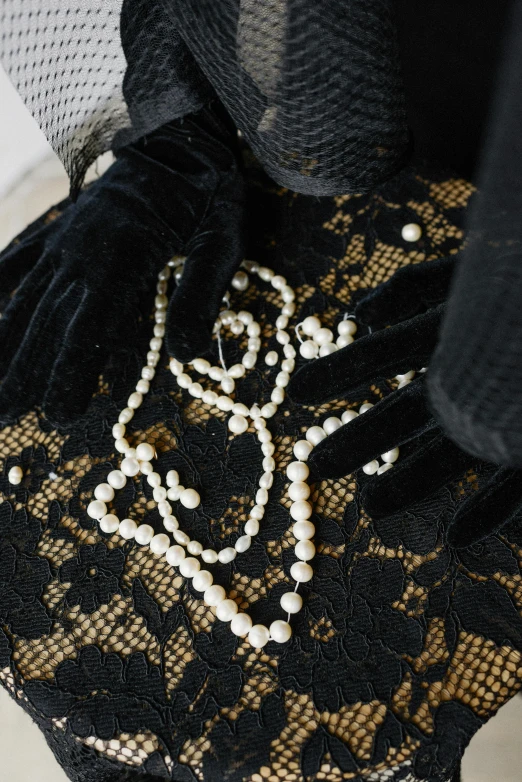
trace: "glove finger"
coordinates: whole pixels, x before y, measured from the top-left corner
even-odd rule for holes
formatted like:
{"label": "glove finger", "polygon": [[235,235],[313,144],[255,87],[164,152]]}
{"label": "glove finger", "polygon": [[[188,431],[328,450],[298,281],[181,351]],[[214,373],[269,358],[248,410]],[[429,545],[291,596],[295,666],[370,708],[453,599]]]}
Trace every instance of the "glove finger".
{"label": "glove finger", "polygon": [[390,280],[374,289],[357,304],[355,311],[357,320],[374,328],[380,328],[402,322],[445,301],[448,295],[455,264],[455,257],[450,257],[404,267],[398,270]]}
{"label": "glove finger", "polygon": [[382,454],[428,431],[435,426],[432,416],[426,405],[423,381],[415,381],[386,397],[369,410],[331,434],[314,448],[307,462],[312,476],[312,480],[341,477],[351,473]]}
{"label": "glove finger", "polygon": [[493,476],[484,488],[475,492],[461,504],[448,531],[448,542],[456,548],[463,548],[479,542],[499,530],[512,519],[522,506],[522,472],[500,468]]}
{"label": "glove finger", "polygon": [[48,224],[28,237],[14,242],[0,254],[0,307],[7,307],[11,296],[22,280],[35,266],[43,255],[45,250],[45,244],[49,237],[56,229],[54,224]]}
{"label": "glove finger", "polygon": [[437,433],[412,454],[394,465],[392,469],[371,480],[363,492],[363,506],[372,519],[380,519],[397,513],[422,500],[459,477],[478,462],[476,458],[462,451],[442,434]]}
{"label": "glove finger", "polygon": [[213,212],[191,245],[181,280],[173,296],[168,310],[166,335],[168,352],[180,361],[187,362],[207,352],[211,344],[213,326],[232,278],[244,258],[244,240],[242,226],[242,208],[233,204],[215,204]]}
{"label": "glove finger", "polygon": [[427,365],[437,342],[439,326],[442,318],[443,310],[439,307],[406,322],[360,338],[350,345],[328,356],[317,359],[299,370],[289,384],[288,391],[293,400],[302,404],[319,404],[343,397],[365,384],[379,377],[387,378]]}

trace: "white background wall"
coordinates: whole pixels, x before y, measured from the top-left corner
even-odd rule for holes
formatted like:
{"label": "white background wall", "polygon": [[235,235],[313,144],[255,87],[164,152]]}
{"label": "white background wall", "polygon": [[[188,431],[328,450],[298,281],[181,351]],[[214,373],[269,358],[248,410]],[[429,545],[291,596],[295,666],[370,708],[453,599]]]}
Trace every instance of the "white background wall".
{"label": "white background wall", "polygon": [[[29,222],[67,194],[68,182],[62,167],[5,75],[0,68],[0,249]],[[5,692],[0,689],[0,757],[1,779],[10,782],[66,782],[66,777],[58,766],[39,731],[29,718]],[[518,696],[511,701],[473,740],[464,762],[464,782],[522,782],[522,697]]]}

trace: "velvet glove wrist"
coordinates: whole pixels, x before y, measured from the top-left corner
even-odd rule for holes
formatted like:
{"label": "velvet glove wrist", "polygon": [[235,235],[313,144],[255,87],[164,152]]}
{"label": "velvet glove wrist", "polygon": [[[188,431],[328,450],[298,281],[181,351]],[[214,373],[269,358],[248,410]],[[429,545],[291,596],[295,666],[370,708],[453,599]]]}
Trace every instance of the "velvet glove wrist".
{"label": "velvet glove wrist", "polygon": [[[433,416],[428,402],[426,375],[420,374],[410,383],[391,393],[366,412],[334,432],[314,448],[308,462],[313,480],[335,478],[351,473],[394,447],[408,443],[417,444],[408,456],[400,458],[388,472],[370,477],[363,491],[363,505],[372,518],[381,519],[403,511],[464,474],[469,469],[484,464],[478,458],[463,451],[446,436]],[[405,267],[359,302],[355,311],[356,319],[374,329],[380,329],[358,339],[350,345],[301,369],[290,382],[289,393],[295,401],[305,404],[318,404],[348,396],[356,399],[358,391],[379,379],[384,379],[428,366],[437,343],[440,324],[454,266],[454,259],[442,259],[417,266]],[[506,524],[522,507],[522,472],[498,467],[488,483],[461,503],[448,531],[449,542],[457,548],[477,542]]]}
{"label": "velvet glove wrist", "polygon": [[0,255],[0,304],[3,310],[0,322],[0,417],[6,420],[40,403],[52,422],[64,423],[84,411],[109,357],[134,345],[142,300],[154,293],[157,274],[174,254],[187,255],[182,281],[172,297],[167,315],[166,340],[168,352],[184,362],[208,350],[215,318],[230,280],[244,257],[243,186],[235,145],[235,133],[215,108],[206,107],[197,114],[165,125],[138,142],[122,150],[111,167],[52,223],[27,230]]}

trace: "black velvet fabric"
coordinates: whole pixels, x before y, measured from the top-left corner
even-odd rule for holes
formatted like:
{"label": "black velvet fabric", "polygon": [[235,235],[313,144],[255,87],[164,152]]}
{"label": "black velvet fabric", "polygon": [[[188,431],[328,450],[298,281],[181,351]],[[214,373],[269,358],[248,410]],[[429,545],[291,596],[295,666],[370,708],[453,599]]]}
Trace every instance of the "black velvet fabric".
{"label": "black velvet fabric", "polygon": [[132,345],[144,306],[149,307],[157,273],[176,254],[188,255],[183,279],[170,303],[165,330],[168,353],[186,361],[209,349],[211,330],[230,278],[244,257],[243,186],[233,131],[217,102],[197,114],[169,124],[121,151],[113,165],[54,221],[26,230],[20,240],[16,240],[0,255],[0,345],[0,419],[10,420],[34,405],[41,405],[51,421],[64,424],[85,410],[107,361]]}
{"label": "black velvet fabric", "polygon": [[[379,520],[390,517],[423,500],[460,477],[468,470],[484,464],[479,458],[464,451],[446,437],[432,413],[426,391],[425,375],[420,374],[409,384],[391,393],[369,410],[333,433],[314,448],[308,462],[313,479],[337,478],[351,473],[392,448],[408,443],[412,446],[389,471],[368,481],[363,494],[364,507],[373,519]],[[425,265],[405,267],[361,300],[355,309],[357,320],[380,330],[357,339],[349,346],[302,368],[291,381],[289,392],[295,401],[309,405],[339,399],[372,382],[427,366],[436,345],[444,308],[443,300],[447,295],[455,262],[453,258],[445,258]],[[522,472],[500,468],[482,489],[474,493],[461,504],[447,532],[449,543],[459,548],[476,543],[508,523],[522,506]]]}

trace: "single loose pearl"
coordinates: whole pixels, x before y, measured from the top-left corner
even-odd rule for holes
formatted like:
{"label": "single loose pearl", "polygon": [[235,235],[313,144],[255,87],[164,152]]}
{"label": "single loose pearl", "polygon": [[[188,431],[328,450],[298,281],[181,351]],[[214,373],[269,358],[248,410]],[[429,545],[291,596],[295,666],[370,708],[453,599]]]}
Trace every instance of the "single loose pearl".
{"label": "single loose pearl", "polygon": [[339,346],[333,343],[328,343],[321,346],[319,350],[319,357],[327,356],[337,351]]}
{"label": "single loose pearl", "polygon": [[227,622],[231,621],[234,615],[238,614],[238,607],[234,600],[230,599],[226,599],[219,603],[216,608],[216,614],[218,618],[222,621]]}
{"label": "single loose pearl", "polygon": [[154,450],[153,446],[148,443],[140,443],[136,448],[136,455],[139,461],[151,461],[154,457]]}
{"label": "single loose pearl", "polygon": [[119,533],[124,539],[129,540],[133,538],[138,528],[136,522],[130,519],[124,519],[120,522],[119,529]]}
{"label": "single loose pearl", "polygon": [[308,499],[310,492],[310,488],[307,483],[303,482],[294,482],[289,485],[288,493],[289,497],[295,502]]}
{"label": "single loose pearl", "polygon": [[192,557],[188,557],[181,562],[179,566],[180,573],[186,578],[193,578],[200,569],[200,563],[196,558]]}
{"label": "single loose pearl", "polygon": [[283,643],[287,642],[290,638],[292,634],[292,630],[290,624],[283,620],[276,620],[270,624],[270,635],[271,639],[277,643]]}
{"label": "single loose pearl", "polygon": [[313,571],[312,567],[308,564],[299,560],[292,565],[290,570],[291,576],[296,582],[300,583],[304,583],[310,581],[313,576]]}
{"label": "single loose pearl", "polygon": [[363,466],[363,472],[368,475],[372,475],[376,473],[379,467],[379,464],[377,460],[373,460]]}
{"label": "single loose pearl", "polygon": [[265,363],[269,366],[274,366],[278,363],[279,357],[276,351],[270,351],[266,354],[265,359]]}
{"label": "single loose pearl", "polygon": [[135,409],[139,408],[143,400],[143,395],[138,392],[133,392],[129,397],[127,404],[129,408]]}
{"label": "single loose pearl", "polygon": [[138,528],[135,534],[135,538],[137,542],[141,545],[148,545],[152,539],[154,535],[154,530],[150,525],[146,524],[141,524]]}
{"label": "single loose pearl", "polygon": [[418,224],[410,223],[403,226],[401,230],[401,235],[404,241],[415,242],[419,240],[422,234],[422,229]]}
{"label": "single loose pearl", "polygon": [[159,487],[161,483],[161,477],[158,472],[153,472],[147,476],[147,482],[151,487],[156,488],[154,487]]}
{"label": "single loose pearl", "polygon": [[219,585],[214,585],[205,590],[203,598],[205,603],[209,606],[214,607],[226,599],[226,593],[223,587]]}
{"label": "single loose pearl", "polygon": [[251,537],[257,535],[259,531],[260,526],[258,520],[254,518],[250,518],[245,525],[244,530],[247,536]]}
{"label": "single loose pearl", "polygon": [[114,489],[110,484],[106,483],[101,483],[95,488],[94,493],[95,498],[104,502],[108,502],[112,501],[115,495]]}
{"label": "single loose pearl", "polygon": [[371,409],[374,405],[371,403],[364,403],[359,409],[359,413],[362,414],[366,412]]}
{"label": "single loose pearl", "polygon": [[232,415],[228,422],[228,426],[229,430],[235,434],[241,434],[245,432],[248,428],[248,422],[246,418],[242,415],[236,414],[237,415]]}
{"label": "single loose pearl", "polygon": [[313,523],[304,519],[303,521],[299,521],[294,524],[292,530],[293,536],[298,540],[307,540],[313,538],[315,531],[315,527]]}
{"label": "single loose pearl", "polygon": [[294,461],[289,464],[286,471],[287,476],[290,480],[294,482],[305,481],[308,477],[309,473],[309,469],[307,465],[302,462],[298,461]]}
{"label": "single loose pearl", "polygon": [[310,503],[304,500],[298,500],[300,501],[293,502],[290,508],[290,514],[293,519],[297,521],[308,520],[312,514],[313,509]]}
{"label": "single loose pearl", "polygon": [[230,563],[236,558],[237,552],[235,548],[231,547],[227,547],[223,549],[218,553],[218,558],[221,563],[226,564]]}
{"label": "single loose pearl", "polygon": [[399,456],[399,449],[400,448],[396,447],[381,455],[383,462],[392,464],[392,463],[396,462]]}
{"label": "single loose pearl", "polygon": [[342,336],[353,336],[357,331],[357,325],[353,319],[347,319],[340,322],[337,327],[338,334]]}
{"label": "single loose pearl", "polygon": [[176,542],[181,545],[187,546],[190,541],[189,536],[183,531],[178,529],[173,532],[173,536]]}
{"label": "single loose pearl", "polygon": [[308,336],[313,336],[321,327],[321,323],[319,319],[315,316],[309,316],[304,319],[301,325],[302,331]]}
{"label": "single loose pearl", "polygon": [[236,290],[243,291],[247,289],[249,284],[249,277],[245,272],[240,270],[236,273],[232,279],[232,285]]}
{"label": "single loose pearl", "polygon": [[178,486],[179,484],[179,475],[177,471],[175,470],[171,470],[167,472],[166,479],[167,486],[171,487]]}
{"label": "single loose pearl", "polygon": [[351,335],[341,335],[337,338],[336,343],[337,349],[341,349],[353,343],[354,339]]}
{"label": "single loose pearl", "polygon": [[326,438],[326,434],[323,428],[319,426],[312,426],[307,430],[306,435],[306,440],[314,446],[316,445]]}
{"label": "single loose pearl", "polygon": [[253,626],[249,632],[248,637],[249,642],[253,648],[261,648],[265,646],[269,639],[270,635],[268,628],[260,624],[258,624]]}
{"label": "single loose pearl", "polygon": [[313,448],[313,445],[307,440],[300,440],[295,443],[293,450],[294,455],[298,460],[302,461],[306,461],[309,455]]}
{"label": "single loose pearl", "polygon": [[377,475],[381,475],[394,467],[392,463],[386,463],[382,465],[381,465],[377,471]]}
{"label": "single loose pearl", "polygon": [[295,549],[295,553],[298,559],[303,561],[307,561],[313,559],[315,555],[316,551],[315,546],[311,540],[301,540],[296,544]]}
{"label": "single loose pearl", "polygon": [[112,514],[107,514],[100,519],[100,527],[103,532],[112,534],[118,530],[120,525],[120,521],[116,515]]}
{"label": "single loose pearl", "polygon": [[207,570],[201,570],[195,574],[192,581],[192,584],[195,589],[200,592],[204,592],[212,585],[213,581],[213,577],[211,573]]}
{"label": "single loose pearl", "polygon": [[328,328],[320,328],[315,332],[313,336],[316,343],[320,346],[333,342],[334,336],[332,331]]}
{"label": "single loose pearl", "polygon": [[299,351],[301,356],[306,359],[313,359],[317,357],[319,351],[319,347],[315,341],[311,340],[305,340],[300,346]]}
{"label": "single loose pearl", "polygon": [[250,548],[251,542],[251,537],[248,535],[243,535],[237,539],[235,544],[235,548],[238,553],[242,553],[246,551]]}
{"label": "single loose pearl", "polygon": [[228,412],[232,410],[234,403],[232,399],[228,396],[220,395],[216,401],[216,405],[221,411]]}
{"label": "single loose pearl", "polygon": [[193,366],[196,372],[200,374],[208,374],[211,367],[210,362],[205,359],[201,358],[196,358],[192,363]]}
{"label": "single loose pearl", "polygon": [[112,428],[112,435],[114,438],[116,440],[124,437],[126,429],[125,425],[120,423],[116,423]]}
{"label": "single loose pearl", "polygon": [[286,613],[293,614],[298,613],[301,609],[303,604],[302,597],[298,593],[294,592],[287,592],[282,595],[280,602],[281,606]]}
{"label": "single loose pearl", "polygon": [[186,558],[185,549],[178,545],[172,545],[167,551],[165,556],[168,563],[172,566],[177,566]]}
{"label": "single loose pearl", "polygon": [[170,541],[168,536],[164,533],[160,533],[155,535],[150,542],[150,548],[153,553],[157,555],[162,555],[169,549],[170,545]]}
{"label": "single loose pearl", "polygon": [[218,561],[218,557],[217,552],[212,549],[206,549],[202,552],[201,556],[204,561],[209,564],[213,564]]}
{"label": "single loose pearl", "polygon": [[245,637],[250,631],[252,627],[252,621],[249,615],[245,613],[238,613],[232,618],[230,628],[233,634],[239,637]]}
{"label": "single loose pearl", "polygon": [[234,391],[235,387],[235,382],[232,378],[227,375],[223,377],[221,381],[221,385],[222,389],[225,394],[230,394]]}
{"label": "single loose pearl", "polygon": [[345,410],[341,416],[341,420],[343,424],[346,424],[358,417],[359,413],[353,410]]}
{"label": "single loose pearl", "polygon": [[331,434],[342,426],[342,421],[337,417],[333,416],[326,419],[323,423],[323,428],[327,435]]}
{"label": "single loose pearl", "polygon": [[99,520],[107,514],[107,508],[105,502],[98,500],[93,500],[87,507],[87,513],[91,518]]}
{"label": "single loose pearl", "polygon": [[180,501],[183,506],[189,509],[193,509],[199,506],[200,502],[200,495],[196,490],[192,489],[185,489],[180,496]]}

